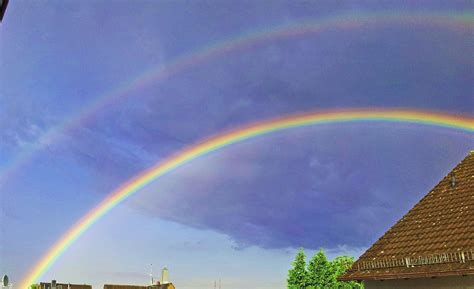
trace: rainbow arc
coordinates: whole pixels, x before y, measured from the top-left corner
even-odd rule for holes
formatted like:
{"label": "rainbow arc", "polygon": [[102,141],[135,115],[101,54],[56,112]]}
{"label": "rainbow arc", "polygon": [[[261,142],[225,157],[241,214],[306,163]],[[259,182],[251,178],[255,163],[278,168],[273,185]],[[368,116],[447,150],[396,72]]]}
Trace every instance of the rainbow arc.
{"label": "rainbow arc", "polygon": [[343,110],[319,112],[312,112],[301,114],[295,114],[280,118],[266,120],[254,123],[210,137],[196,144],[192,145],[161,161],[152,167],[140,173],[114,190],[100,203],[83,217],[54,244],[21,282],[20,288],[26,288],[40,278],[69,247],[87,230],[108,212],[120,203],[141,190],[142,188],[166,174],[196,159],[229,146],[249,139],[279,131],[300,127],[324,124],[372,122],[404,123],[447,128],[470,134],[474,133],[474,119],[457,115],[416,110],[400,109],[354,109],[352,110]]}

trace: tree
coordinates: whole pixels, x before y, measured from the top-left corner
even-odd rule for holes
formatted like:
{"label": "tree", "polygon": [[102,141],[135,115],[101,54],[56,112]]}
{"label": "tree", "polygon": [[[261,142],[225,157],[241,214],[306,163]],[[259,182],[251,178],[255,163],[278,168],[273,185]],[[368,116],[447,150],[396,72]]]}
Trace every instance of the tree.
{"label": "tree", "polygon": [[332,261],[328,260],[323,250],[319,250],[311,259],[306,269],[306,265],[304,249],[300,249],[297,254],[292,268],[288,271],[288,289],[362,289],[365,287],[361,283],[354,281],[338,281],[337,278],[346,272],[352,265],[354,261],[353,257],[343,256],[338,256]]}
{"label": "tree", "polygon": [[298,252],[293,263],[293,267],[289,270],[288,275],[287,283],[288,285],[288,289],[302,289],[306,288],[307,275],[306,268],[306,258],[305,253],[302,247]]}
{"label": "tree", "polygon": [[330,288],[331,286],[331,264],[327,259],[322,249],[317,253],[313,256],[308,265],[308,278],[307,285],[311,286],[314,288]]}
{"label": "tree", "polygon": [[351,257],[345,256],[338,256],[331,262],[332,266],[332,276],[331,278],[336,282],[337,286],[336,288],[341,289],[362,289],[364,288],[363,284],[360,283],[355,281],[337,281],[337,278],[343,274],[351,267],[355,260]]}

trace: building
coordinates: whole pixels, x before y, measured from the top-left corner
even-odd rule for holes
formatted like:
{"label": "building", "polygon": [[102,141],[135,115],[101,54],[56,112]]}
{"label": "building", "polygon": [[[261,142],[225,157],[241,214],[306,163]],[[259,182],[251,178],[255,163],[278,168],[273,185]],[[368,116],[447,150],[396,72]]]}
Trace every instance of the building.
{"label": "building", "polygon": [[150,273],[151,281],[151,285],[120,285],[106,284],[104,285],[104,289],[175,289],[175,287],[169,280],[169,272],[168,270],[165,266],[162,270],[160,281],[159,281],[155,283],[153,279],[153,277]]}
{"label": "building", "polygon": [[51,283],[43,282],[37,284],[36,288],[39,289],[92,289],[92,286],[90,285],[80,284],[60,283],[56,283],[55,279],[54,281],[53,279]]}
{"label": "building", "polygon": [[449,173],[422,199],[404,216],[366,251],[339,280],[348,281],[352,280],[363,281],[366,289],[379,288],[389,289],[402,288],[445,289],[461,289],[474,288],[474,150]]}

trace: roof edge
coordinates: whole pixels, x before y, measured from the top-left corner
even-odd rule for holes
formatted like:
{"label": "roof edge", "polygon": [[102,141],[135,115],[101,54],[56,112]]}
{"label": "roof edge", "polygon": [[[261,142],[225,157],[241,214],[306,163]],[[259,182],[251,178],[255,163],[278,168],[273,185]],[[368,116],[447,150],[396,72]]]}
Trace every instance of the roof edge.
{"label": "roof edge", "polygon": [[438,271],[422,273],[423,272],[405,273],[393,273],[379,274],[370,276],[370,275],[366,276],[362,276],[355,274],[351,277],[351,273],[346,273],[336,279],[340,281],[356,281],[379,280],[386,280],[405,279],[426,278],[439,277],[462,276],[474,275],[474,268],[469,268],[471,269],[454,270]]}

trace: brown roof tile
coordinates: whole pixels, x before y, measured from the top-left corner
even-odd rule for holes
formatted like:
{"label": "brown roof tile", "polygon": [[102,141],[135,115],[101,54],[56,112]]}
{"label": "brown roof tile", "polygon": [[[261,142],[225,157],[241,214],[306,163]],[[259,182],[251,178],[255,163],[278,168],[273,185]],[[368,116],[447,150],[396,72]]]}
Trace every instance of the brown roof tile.
{"label": "brown roof tile", "polygon": [[471,151],[467,157],[462,161],[447,175],[403,217],[379,239],[356,261],[348,272],[342,276],[339,280],[351,280],[392,279],[460,275],[474,275],[474,151]]}

